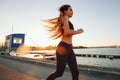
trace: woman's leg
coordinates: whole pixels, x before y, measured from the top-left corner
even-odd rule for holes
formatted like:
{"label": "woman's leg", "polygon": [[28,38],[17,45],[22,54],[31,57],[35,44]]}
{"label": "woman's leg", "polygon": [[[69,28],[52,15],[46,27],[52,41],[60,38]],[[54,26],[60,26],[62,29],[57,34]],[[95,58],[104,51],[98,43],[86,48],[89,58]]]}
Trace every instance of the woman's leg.
{"label": "woman's leg", "polygon": [[67,54],[64,53],[64,49],[65,51],[64,46],[62,46],[62,49],[60,45],[57,49],[56,53],[57,65],[56,71],[52,73],[48,76],[47,80],[53,80],[57,78],[57,77],[61,77],[62,76],[66,66],[67,58]]}
{"label": "woman's leg", "polygon": [[[79,71],[77,65],[76,58],[73,50],[70,50],[70,52],[67,59],[68,64],[72,73],[72,77],[73,79],[71,80],[78,80],[79,78]],[[72,49],[72,48],[71,47],[71,49]]]}

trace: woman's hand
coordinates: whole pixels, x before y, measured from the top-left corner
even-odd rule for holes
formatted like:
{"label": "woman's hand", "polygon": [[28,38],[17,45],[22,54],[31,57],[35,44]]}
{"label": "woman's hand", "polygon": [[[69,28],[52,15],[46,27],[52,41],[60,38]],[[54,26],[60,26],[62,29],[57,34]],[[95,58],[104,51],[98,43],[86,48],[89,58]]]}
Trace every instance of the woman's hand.
{"label": "woman's hand", "polygon": [[76,30],[79,32],[77,33],[83,33],[84,31],[84,30],[80,28],[81,29]]}

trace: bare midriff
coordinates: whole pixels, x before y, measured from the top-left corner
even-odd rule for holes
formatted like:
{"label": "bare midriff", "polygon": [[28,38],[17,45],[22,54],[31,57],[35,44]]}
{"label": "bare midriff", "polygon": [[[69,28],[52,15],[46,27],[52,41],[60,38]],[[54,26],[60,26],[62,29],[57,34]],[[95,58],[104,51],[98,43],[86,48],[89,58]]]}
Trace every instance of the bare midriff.
{"label": "bare midriff", "polygon": [[61,41],[69,44],[72,44],[72,35],[70,36],[63,36],[61,37]]}

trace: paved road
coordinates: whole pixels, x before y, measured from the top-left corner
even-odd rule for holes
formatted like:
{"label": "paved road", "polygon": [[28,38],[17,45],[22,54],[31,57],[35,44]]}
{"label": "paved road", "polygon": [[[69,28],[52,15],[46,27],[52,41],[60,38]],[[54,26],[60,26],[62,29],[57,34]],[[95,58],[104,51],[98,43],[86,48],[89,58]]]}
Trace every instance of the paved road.
{"label": "paved road", "polygon": [[0,80],[39,80],[31,76],[24,74],[21,73],[15,70],[4,65],[0,64]]}
{"label": "paved road", "polygon": [[[55,66],[44,65],[42,64],[40,65],[22,61],[14,60],[1,57],[0,58],[0,80],[41,80],[42,78],[45,79],[49,73],[55,69]],[[111,73],[107,73],[92,71],[92,72],[90,71],[80,70],[80,73],[79,80],[119,80],[120,78],[120,74],[115,74],[115,75]],[[62,77],[55,80],[71,80],[71,74],[69,70],[67,69],[64,73]],[[12,79],[7,79],[10,77]]]}

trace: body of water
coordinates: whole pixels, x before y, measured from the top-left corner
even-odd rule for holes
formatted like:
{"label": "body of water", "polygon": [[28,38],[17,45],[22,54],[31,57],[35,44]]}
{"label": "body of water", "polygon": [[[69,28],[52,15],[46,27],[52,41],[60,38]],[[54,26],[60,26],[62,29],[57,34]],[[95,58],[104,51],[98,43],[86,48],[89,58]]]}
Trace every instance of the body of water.
{"label": "body of water", "polygon": [[[111,68],[116,68],[120,69],[120,59],[116,58],[117,59],[113,58],[115,59],[104,58],[100,58],[86,57],[76,57],[77,59],[77,63],[79,64],[86,65],[99,66]],[[74,52],[77,54],[119,54],[120,56],[120,48],[90,48],[88,49],[74,49]]]}

